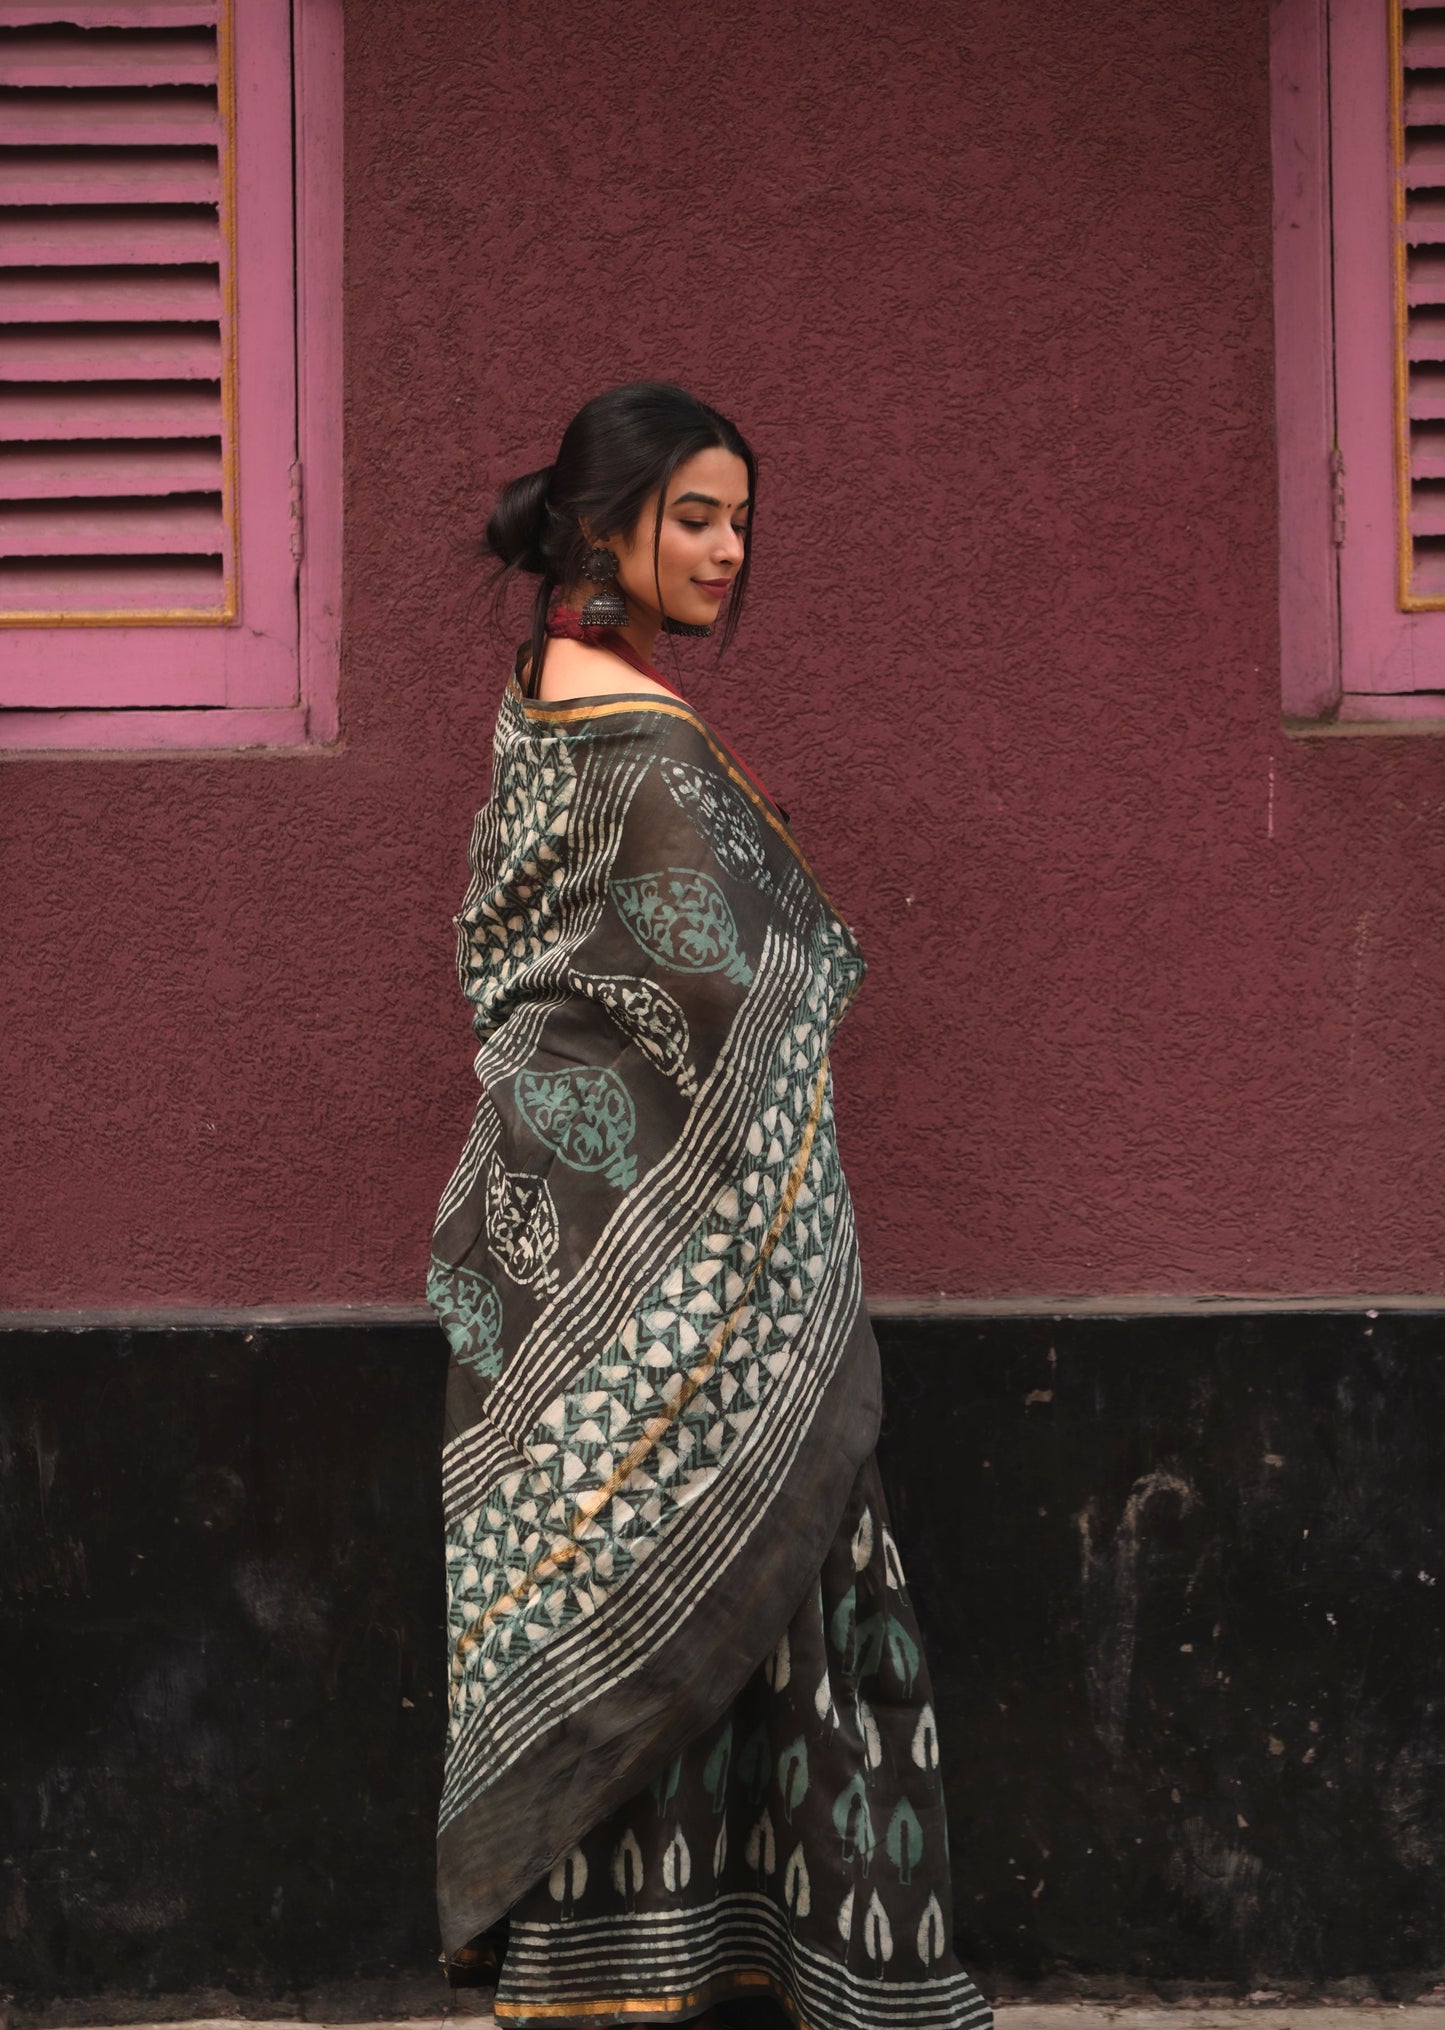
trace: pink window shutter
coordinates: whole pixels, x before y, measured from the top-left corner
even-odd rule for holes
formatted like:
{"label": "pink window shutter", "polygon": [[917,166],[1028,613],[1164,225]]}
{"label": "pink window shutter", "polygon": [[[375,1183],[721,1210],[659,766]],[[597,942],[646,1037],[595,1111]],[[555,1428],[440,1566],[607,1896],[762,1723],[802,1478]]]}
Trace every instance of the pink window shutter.
{"label": "pink window shutter", "polygon": [[290,6],[283,0],[70,1],[0,0],[0,79],[5,148],[0,155],[0,707],[40,710],[195,706],[250,709],[294,705],[299,698],[297,576],[290,516],[296,441]]}
{"label": "pink window shutter", "polygon": [[1408,0],[1274,0],[1272,34],[1276,206],[1275,289],[1280,508],[1283,703],[1294,724],[1445,722],[1445,7]]}
{"label": "pink window shutter", "polygon": [[[1339,624],[1345,717],[1369,717],[1368,706],[1353,706],[1350,693],[1384,700],[1445,691],[1445,154],[1436,124],[1445,124],[1445,13],[1391,0],[1333,0],[1329,14],[1335,368],[1342,532],[1339,547]],[[1434,712],[1441,700],[1421,699]]]}

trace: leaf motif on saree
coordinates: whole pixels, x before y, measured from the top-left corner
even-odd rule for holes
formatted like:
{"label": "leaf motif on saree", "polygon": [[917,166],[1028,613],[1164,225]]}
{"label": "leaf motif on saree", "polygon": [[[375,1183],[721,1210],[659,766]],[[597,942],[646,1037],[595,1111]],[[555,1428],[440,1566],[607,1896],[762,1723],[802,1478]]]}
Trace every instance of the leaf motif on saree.
{"label": "leaf motif on saree", "polygon": [[776,1836],[770,1813],[765,1807],[750,1831],[745,1848],[745,1859],[748,1865],[756,1871],[760,1886],[776,1869]]}
{"label": "leaf motif on saree", "polygon": [[806,1797],[809,1783],[809,1770],[806,1741],[802,1735],[785,1747],[779,1758],[777,1769],[777,1783],[782,1796],[784,1815],[789,1822]]}
{"label": "leaf motif on saree", "polygon": [[692,1098],[697,1092],[697,1077],[690,1058],[691,1036],[682,1008],[662,987],[639,976],[595,976],[572,971],[567,977],[570,988],[597,1001],[621,1030],[633,1040],[644,1055],[666,1075],[676,1081],[685,1096]]}
{"label": "leaf motif on saree", "polygon": [[916,1939],[918,1955],[926,1969],[943,1958],[947,1942],[942,1910],[936,1895],[931,1892],[918,1926]]}
{"label": "leaf motif on saree", "polygon": [[923,1827],[905,1794],[900,1797],[890,1818],[885,1838],[885,1852],[897,1871],[900,1882],[906,1886],[911,1883],[912,1874],[922,1857],[924,1846]]}
{"label": "leaf motif on saree", "polygon": [[434,1306],[457,1359],[487,1381],[495,1378],[502,1368],[502,1302],[493,1282],[478,1272],[446,1264],[432,1256],[426,1290],[428,1301]]}
{"label": "leaf motif on saree", "polygon": [[890,1921],[876,1889],[870,1897],[864,1920],[864,1948],[869,1958],[878,1962],[880,1967],[893,1957],[893,1942]]}
{"label": "leaf motif on saree", "polygon": [[690,1848],[680,1825],[676,1829],[664,1852],[662,1869],[664,1885],[669,1892],[675,1893],[686,1888],[691,1878],[692,1869]]}
{"label": "leaf motif on saree", "polygon": [[510,1278],[522,1288],[555,1289],[556,1277],[552,1264],[559,1244],[559,1226],[555,1204],[545,1178],[508,1171],[499,1154],[494,1156],[488,1174],[486,1192],[487,1236],[491,1252]]}
{"label": "leaf motif on saree", "polygon": [[665,759],[660,764],[663,780],[677,805],[694,822],[727,872],[770,893],[773,886],[758,825],[740,794],[720,776],[682,761]]}
{"label": "leaf motif on saree", "polygon": [[733,1735],[733,1723],[730,1715],[728,1721],[708,1757],[704,1770],[704,1781],[712,1797],[714,1813],[724,1811],[731,1758]]}
{"label": "leaf motif on saree", "polygon": [[736,922],[720,886],[704,872],[682,868],[670,868],[613,883],[612,893],[627,929],[648,954],[674,970],[696,973],[723,971],[729,979],[746,984],[752,980],[752,969],[741,950]]}
{"label": "leaf motif on saree", "polygon": [[644,1885],[644,1864],[640,1846],[632,1829],[628,1826],[614,1852],[612,1868],[613,1882],[618,1894],[626,1898],[630,1907],[633,1900]]}
{"label": "leaf motif on saree", "polygon": [[857,1859],[866,1875],[876,1844],[876,1837],[863,1774],[859,1772],[853,1775],[833,1803],[833,1821],[841,1840],[842,1860],[850,1864]]}
{"label": "leaf motif on saree", "polygon": [[616,1075],[605,1068],[582,1066],[554,1072],[523,1071],[517,1077],[515,1089],[518,1108],[533,1133],[571,1168],[583,1173],[600,1172],[617,1188],[628,1188],[636,1179],[637,1164],[629,1149],[636,1130],[635,1107],[626,1087]]}
{"label": "leaf motif on saree", "polygon": [[586,1858],[580,1846],[575,1845],[554,1864],[548,1879],[549,1892],[554,1900],[562,1905],[564,1917],[569,1916],[576,1900],[585,1892],[588,1879],[588,1866]]}
{"label": "leaf motif on saree", "polygon": [[921,1769],[936,1769],[939,1761],[939,1746],[936,1719],[931,1703],[925,1703],[921,1709],[912,1739],[911,1748],[912,1761]]}
{"label": "leaf motif on saree", "polygon": [[811,1886],[802,1845],[800,1842],[794,1849],[785,1869],[783,1891],[785,1905],[794,1920],[807,1918],[811,1913]]}

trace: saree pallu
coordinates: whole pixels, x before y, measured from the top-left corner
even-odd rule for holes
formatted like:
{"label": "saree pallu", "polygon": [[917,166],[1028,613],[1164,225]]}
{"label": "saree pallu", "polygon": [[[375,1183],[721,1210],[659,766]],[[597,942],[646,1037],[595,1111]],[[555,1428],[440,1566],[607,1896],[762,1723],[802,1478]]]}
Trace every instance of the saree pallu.
{"label": "saree pallu", "polygon": [[513,680],[498,712],[491,795],[472,828],[470,884],[456,922],[459,981],[472,1006],[482,1097],[436,1218],[427,1291],[451,1345],[444,1444],[449,1718],[438,1832],[438,1896],[444,1959],[505,1927],[496,2019],[514,2024],[677,2022],[716,2000],[764,1996],[809,2030],[989,2030],[990,2008],[953,1956],[946,1828],[927,1668],[873,1461],[880,1406],[878,1354],[863,1302],[852,1212],[834,1141],[828,1043],[864,972],[860,953],[771,806],[689,706],[645,694],[550,706],[524,700]]}

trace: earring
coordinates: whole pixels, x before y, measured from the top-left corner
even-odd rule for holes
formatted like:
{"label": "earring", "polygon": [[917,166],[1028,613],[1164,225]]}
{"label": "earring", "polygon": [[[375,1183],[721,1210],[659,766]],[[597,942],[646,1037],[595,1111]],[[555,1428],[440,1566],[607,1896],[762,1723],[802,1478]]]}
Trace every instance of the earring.
{"label": "earring", "polygon": [[624,597],[615,587],[619,566],[615,554],[606,548],[598,546],[589,548],[584,556],[581,567],[582,575],[601,587],[587,599],[580,612],[580,625],[589,628],[622,628],[628,624],[629,615]]}
{"label": "earring", "polygon": [[663,613],[661,621],[661,628],[663,632],[674,635],[697,637],[706,637],[712,633],[712,623],[700,624],[688,623],[676,620]]}

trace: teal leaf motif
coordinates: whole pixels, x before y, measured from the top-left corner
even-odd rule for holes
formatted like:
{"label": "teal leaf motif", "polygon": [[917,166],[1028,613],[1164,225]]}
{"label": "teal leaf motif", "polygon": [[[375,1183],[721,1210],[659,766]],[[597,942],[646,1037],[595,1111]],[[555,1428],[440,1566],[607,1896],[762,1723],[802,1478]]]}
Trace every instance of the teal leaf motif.
{"label": "teal leaf motif", "polygon": [[624,1083],[608,1069],[583,1066],[550,1073],[522,1071],[514,1086],[519,1110],[534,1134],[570,1167],[581,1172],[601,1172],[617,1188],[627,1188],[636,1180],[636,1158],[628,1153],[636,1128],[635,1107]]}
{"label": "teal leaf motif", "polygon": [[919,1649],[905,1625],[895,1617],[888,1616],[887,1647],[889,1659],[906,1695],[911,1693],[921,1662]]}
{"label": "teal leaf motif", "polygon": [[732,1724],[730,1719],[708,1757],[703,1772],[704,1783],[712,1796],[714,1814],[724,1811],[732,1745]]}
{"label": "teal leaf motif", "polygon": [[924,1841],[922,1826],[913,1808],[906,1797],[901,1797],[890,1819],[885,1839],[885,1851],[897,1870],[900,1882],[906,1887],[911,1883],[912,1873],[922,1856]]}
{"label": "teal leaf motif", "polygon": [[846,1864],[858,1858],[865,1876],[877,1843],[863,1776],[859,1773],[854,1775],[833,1804],[833,1820],[842,1842],[842,1858]]}
{"label": "teal leaf motif", "polygon": [[630,933],[647,953],[671,969],[693,973],[724,972],[729,979],[745,984],[752,979],[752,970],[740,947],[736,923],[722,888],[704,872],[682,868],[671,868],[614,882],[612,892],[619,911]]}
{"label": "teal leaf motif", "polygon": [[503,1314],[501,1299],[492,1281],[480,1273],[447,1264],[432,1256],[426,1286],[426,1297],[437,1313],[449,1343],[459,1362],[488,1381],[495,1379],[502,1367],[501,1327]]}
{"label": "teal leaf motif", "polygon": [[857,1625],[855,1633],[856,1652],[855,1657],[859,1677],[870,1676],[878,1670],[882,1660],[887,1616],[878,1612]]}
{"label": "teal leaf motif", "polygon": [[921,1663],[918,1647],[905,1625],[897,1618],[886,1612],[878,1612],[857,1626],[856,1632],[857,1668],[860,1677],[867,1677],[880,1669],[885,1655],[905,1694],[910,1693]]}
{"label": "teal leaf motif", "polygon": [[791,1822],[793,1814],[806,1796],[809,1785],[809,1772],[806,1745],[804,1737],[800,1736],[783,1750],[778,1763],[778,1783],[782,1795],[785,1817]]}
{"label": "teal leaf motif", "polygon": [[737,1772],[739,1781],[744,1787],[750,1802],[759,1804],[765,1792],[771,1775],[771,1753],[767,1726],[763,1725],[752,1734],[744,1745],[738,1757]]}
{"label": "teal leaf motif", "polygon": [[659,1816],[664,1815],[677,1791],[681,1772],[681,1757],[677,1756],[651,1780],[649,1785]]}

